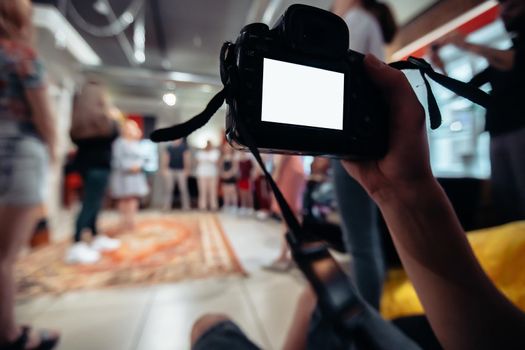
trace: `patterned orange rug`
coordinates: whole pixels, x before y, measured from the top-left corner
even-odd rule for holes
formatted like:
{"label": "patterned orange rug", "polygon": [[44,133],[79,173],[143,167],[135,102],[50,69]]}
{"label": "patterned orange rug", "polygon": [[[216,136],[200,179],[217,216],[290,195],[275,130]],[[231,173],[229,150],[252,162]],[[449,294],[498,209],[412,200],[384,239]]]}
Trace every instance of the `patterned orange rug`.
{"label": "patterned orange rug", "polygon": [[136,231],[118,237],[122,242],[121,249],[105,255],[101,261],[92,266],[68,265],[63,261],[70,242],[55,243],[35,251],[20,259],[16,267],[17,297],[22,300],[48,294],[62,294],[69,291],[88,289],[97,289],[113,287],[124,287],[181,281],[185,279],[191,279],[230,275],[235,274],[246,275],[228,240],[216,215],[212,214],[192,213],[188,214],[149,214],[140,216]]}

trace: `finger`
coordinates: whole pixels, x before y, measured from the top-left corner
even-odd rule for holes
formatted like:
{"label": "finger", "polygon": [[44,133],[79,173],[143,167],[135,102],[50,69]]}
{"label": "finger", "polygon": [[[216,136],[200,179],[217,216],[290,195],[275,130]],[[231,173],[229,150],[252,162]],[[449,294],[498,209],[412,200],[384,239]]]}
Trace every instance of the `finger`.
{"label": "finger", "polygon": [[364,62],[369,76],[373,82],[381,91],[383,95],[387,100],[387,102],[398,102],[402,96],[403,97],[409,96],[414,93],[408,81],[402,72],[389,66],[372,55],[368,54],[365,58]]}
{"label": "finger", "polygon": [[372,55],[367,55],[364,62],[369,76],[373,83],[381,92],[383,98],[390,108],[390,122],[393,129],[403,128],[407,130],[420,129],[425,123],[424,116],[425,118],[424,110],[416,96],[410,84],[404,74],[400,71],[389,66],[382,62]]}

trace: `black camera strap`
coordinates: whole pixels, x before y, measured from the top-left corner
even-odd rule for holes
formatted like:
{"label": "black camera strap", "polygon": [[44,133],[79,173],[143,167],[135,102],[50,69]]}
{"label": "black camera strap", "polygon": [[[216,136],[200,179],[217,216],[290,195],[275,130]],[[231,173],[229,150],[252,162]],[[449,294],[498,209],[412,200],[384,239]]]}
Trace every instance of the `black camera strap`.
{"label": "black camera strap", "polygon": [[392,67],[399,70],[419,70],[426,87],[428,108],[429,113],[430,125],[433,130],[438,128],[442,122],[441,113],[427,76],[439,84],[458,95],[463,97],[480,106],[487,108],[490,102],[490,97],[487,93],[472,85],[452,78],[435,71],[430,64],[423,59],[410,56],[406,61],[400,61],[389,64]]}
{"label": "black camera strap", "polygon": [[[400,61],[389,64],[392,67],[399,70],[417,70],[419,71],[427,89],[427,99],[431,129],[436,129],[441,125],[442,121],[441,113],[427,76],[437,83],[457,94],[487,109],[490,102],[490,97],[487,93],[472,85],[449,77],[435,71],[430,64],[421,58],[410,57],[405,61]],[[225,83],[225,87],[213,97],[202,112],[184,123],[161,129],[154,131],[151,135],[151,140],[155,142],[161,142],[173,140],[185,137],[206,124],[229,97],[233,95],[233,91],[236,87],[236,82],[230,81]],[[228,69],[231,77],[233,67],[221,67],[221,69]],[[222,50],[225,51],[227,46],[225,45]]]}
{"label": "black camera strap", "polygon": [[[361,297],[346,274],[331,254],[326,243],[321,241],[313,242],[307,239],[306,234],[265,165],[257,148],[254,140],[243,120],[236,113],[232,113],[236,124],[243,139],[259,165],[273,191],[285,222],[289,230],[286,236],[293,258],[317,294],[319,304],[323,313],[323,317],[327,318],[342,337],[354,336],[358,333],[366,334],[367,330],[363,330],[363,322],[359,322],[360,316],[366,312],[366,303]],[[485,107],[489,104],[489,95],[470,85],[442,75],[434,71],[425,60],[410,57],[408,61],[397,62],[390,65],[398,69],[414,69],[419,70],[427,88],[429,115],[433,130],[441,125],[441,115],[427,76],[457,94]],[[237,105],[232,101],[238,86],[236,66],[232,63],[228,64],[223,63],[221,70],[228,70],[229,80],[224,82],[225,88],[216,94],[201,113],[184,123],[167,128],[154,131],[150,137],[153,142],[163,142],[185,137],[206,124],[226,100],[233,110]],[[378,342],[371,348],[378,349],[388,349],[388,344],[384,347],[384,340],[376,339],[369,335],[367,341],[371,344]],[[223,48],[221,56],[231,54],[232,50],[227,50],[234,45],[228,42]]]}

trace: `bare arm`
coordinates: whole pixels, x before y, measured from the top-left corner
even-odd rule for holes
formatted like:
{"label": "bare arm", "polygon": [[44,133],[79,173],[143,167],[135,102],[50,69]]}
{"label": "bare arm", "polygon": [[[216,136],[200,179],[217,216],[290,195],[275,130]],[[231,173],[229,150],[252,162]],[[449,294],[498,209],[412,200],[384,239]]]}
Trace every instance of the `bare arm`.
{"label": "bare arm", "polygon": [[161,154],[161,171],[164,173],[166,173],[169,169],[170,156],[169,152],[165,149],[164,149]]}
{"label": "bare arm", "polygon": [[191,152],[188,150],[186,150],[183,155],[184,163],[184,170],[187,176],[188,175],[189,175],[191,171],[192,165],[192,161]]}
{"label": "bare arm", "polygon": [[436,334],[446,349],[494,349],[512,340],[512,344],[522,343],[518,348],[525,348],[523,333],[525,329],[525,319],[522,313],[509,302],[495,287],[483,271],[475,257],[458,220],[445,194],[437,182],[430,180],[426,183],[415,184],[405,191],[393,191],[380,197],[375,197],[392,235],[398,252],[422,302]]}
{"label": "bare arm", "polygon": [[280,176],[282,165],[284,161],[284,155],[274,155],[273,158],[273,162],[274,168],[272,172],[272,175],[277,181]]}
{"label": "bare arm", "polygon": [[489,64],[497,69],[505,71],[511,70],[514,66],[515,58],[515,50],[501,50],[492,48],[487,46],[469,43],[465,39],[465,38],[459,35],[453,35],[445,40],[444,43],[450,43],[454,45],[463,50],[468,51],[483,57],[488,60]]}
{"label": "bare arm", "polygon": [[232,171],[231,176],[233,177],[237,177],[239,173],[239,161],[234,156],[233,161],[233,166],[231,170]]}
{"label": "bare arm", "polygon": [[56,133],[54,125],[53,115],[52,113],[46,86],[38,88],[29,88],[24,91],[31,108],[33,121],[40,135],[43,139],[48,148],[50,155],[52,161],[56,161],[57,157],[56,140]]}
{"label": "bare arm", "polygon": [[498,291],[483,271],[475,257],[455,214],[444,192],[434,179],[430,169],[425,124],[425,114],[406,79],[401,73],[386,66],[369,56],[365,61],[371,77],[383,92],[385,98],[390,105],[390,152],[382,160],[366,162],[343,162],[346,168],[352,176],[362,184],[379,206],[384,216],[404,266],[419,296],[436,335],[445,349],[482,349],[507,348],[511,345],[516,348],[525,348],[525,316]]}
{"label": "bare arm", "polygon": [[477,54],[485,58],[489,61],[490,65],[500,70],[508,71],[512,69],[514,65],[515,51],[513,50],[500,50],[476,44],[466,43],[464,47],[467,51]]}

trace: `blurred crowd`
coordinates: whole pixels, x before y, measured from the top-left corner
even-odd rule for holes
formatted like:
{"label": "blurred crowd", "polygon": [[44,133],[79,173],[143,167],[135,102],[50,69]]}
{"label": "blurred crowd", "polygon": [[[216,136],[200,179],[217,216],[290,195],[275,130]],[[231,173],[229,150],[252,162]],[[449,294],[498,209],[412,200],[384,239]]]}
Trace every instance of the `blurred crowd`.
{"label": "blurred crowd", "polygon": [[[50,332],[37,339],[15,323],[13,308],[14,302],[13,268],[17,255],[33,233],[47,194],[46,179],[51,166],[59,161],[56,132],[47,91],[43,64],[34,49],[31,24],[31,2],[27,0],[7,1],[1,0],[0,6],[0,286],[0,345],[18,339],[39,344],[53,343],[58,337]],[[69,167],[82,179],[81,205],[72,234],[72,243],[64,259],[70,264],[94,264],[101,258],[101,253],[120,248],[120,241],[99,231],[98,220],[107,196],[113,200],[119,214],[118,232],[133,232],[142,200],[152,191],[152,184],[145,169],[146,159],[141,142],[144,137],[142,127],[132,118],[127,118],[111,103],[104,85],[90,81],[83,85],[74,100],[70,136],[76,150]],[[274,155],[263,158],[296,217],[306,221],[331,222],[337,199],[341,220],[340,224],[346,249],[353,257],[352,274],[358,289],[372,306],[378,307],[385,271],[378,230],[377,209],[367,193],[348,173],[339,162],[315,158],[307,172],[302,156]],[[472,84],[481,85],[491,82],[493,102],[487,112],[487,130],[491,133],[492,187],[494,202],[506,222],[525,219],[525,169],[523,155],[525,135],[525,120],[523,110],[523,7],[518,1],[502,1],[504,8],[502,17],[509,32],[521,34],[514,37],[514,47],[508,50],[498,50],[470,43],[464,38],[456,36],[446,38],[432,46],[431,57],[445,73],[446,68],[439,58],[439,47],[450,44],[485,58],[490,66],[473,80]],[[184,210],[219,211],[262,219],[280,216],[280,210],[261,171],[249,153],[236,151],[225,142],[215,145],[209,140],[203,148],[191,147],[184,139],[160,147],[160,175],[164,186],[162,208],[168,212],[175,207]],[[396,29],[393,17],[385,6],[378,6],[376,1],[342,1],[335,1],[332,11],[344,18],[355,38],[350,44],[352,49],[384,58],[384,45],[393,39]],[[268,268],[275,271],[288,271],[292,265],[290,254],[283,238],[279,255]],[[288,231],[283,223],[282,232]]]}

